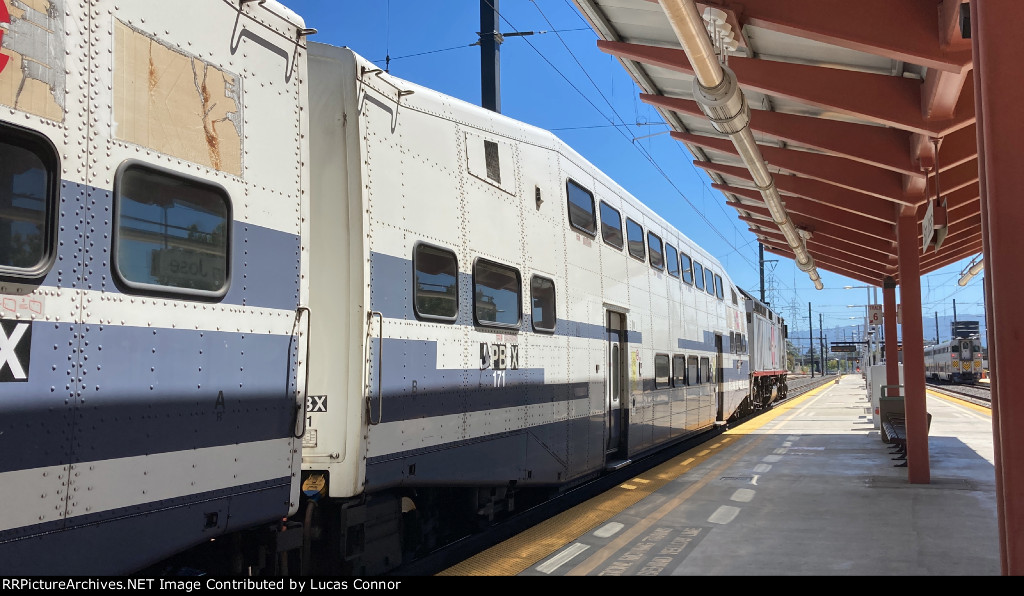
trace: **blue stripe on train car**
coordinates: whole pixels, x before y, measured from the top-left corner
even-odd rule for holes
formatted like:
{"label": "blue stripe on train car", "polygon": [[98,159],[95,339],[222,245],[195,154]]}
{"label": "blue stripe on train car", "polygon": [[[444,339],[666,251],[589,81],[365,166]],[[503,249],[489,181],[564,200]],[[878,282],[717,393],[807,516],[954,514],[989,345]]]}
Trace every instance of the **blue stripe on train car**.
{"label": "blue stripe on train car", "polygon": [[0,398],[4,403],[0,431],[0,472],[63,464],[183,450],[285,437],[293,431],[294,399],[288,380],[292,337],[262,334],[92,325],[84,336],[82,386],[76,387],[72,366],[51,364],[51,354],[68,352],[67,339],[85,325],[33,322],[33,340],[39,355],[32,360],[27,383],[0,383]]}

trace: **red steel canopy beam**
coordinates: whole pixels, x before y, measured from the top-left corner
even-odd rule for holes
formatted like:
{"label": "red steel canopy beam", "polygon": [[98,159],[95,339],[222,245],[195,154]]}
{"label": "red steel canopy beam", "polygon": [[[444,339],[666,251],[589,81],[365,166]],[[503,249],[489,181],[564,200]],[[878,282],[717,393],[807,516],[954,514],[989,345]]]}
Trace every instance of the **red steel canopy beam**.
{"label": "red steel canopy beam", "polygon": [[[957,111],[956,117],[939,122],[925,120],[921,111],[922,91],[920,83],[910,79],[816,66],[737,57],[731,57],[729,63],[742,87],[771,95],[784,96],[803,103],[856,116],[875,123],[930,136],[942,136],[974,122],[974,111]],[[615,56],[657,66],[692,75],[693,71],[683,50],[612,41],[598,40],[597,45],[600,50]]]}
{"label": "red steel canopy beam", "polygon": [[[752,109],[749,127],[755,131],[784,141],[816,149],[863,163],[914,177],[925,177],[919,166],[910,157],[911,133],[895,129],[799,115]],[[695,101],[642,93],[639,98],[650,105],[667,109],[690,116],[705,117]]]}
{"label": "red steel canopy beam", "polygon": [[718,8],[734,11],[742,23],[846,48],[865,52],[949,72],[964,72],[971,64],[971,46],[953,32],[958,14],[951,6],[960,2],[944,1],[937,20],[936,2],[877,0],[859,0],[855,2],[822,2],[818,0],[725,0],[715,3]]}
{"label": "red steel canopy beam", "polygon": [[[805,242],[812,253],[820,251],[824,254],[835,254],[830,251],[839,251],[845,257],[854,261],[861,260],[872,263],[876,263],[880,266],[896,266],[895,253],[879,251],[841,239],[830,238],[824,239],[813,237]],[[785,238],[780,231],[772,227],[764,228],[765,225],[771,226],[775,224],[755,218],[742,216],[738,217],[749,224],[762,227],[757,233],[762,233],[775,239],[779,242],[786,243]]]}
{"label": "red steel canopy beam", "polygon": [[[925,196],[905,197],[903,193],[903,184],[898,175],[882,169],[866,165],[841,157],[781,148],[769,145],[757,144],[766,163],[787,171],[853,191],[871,195],[886,200],[905,205],[917,205],[923,201]],[[738,155],[738,151],[730,140],[726,139],[672,131],[669,136],[678,140],[711,149]]]}
{"label": "red steel canopy beam", "polygon": [[[895,215],[892,203],[873,196],[853,191],[818,181],[789,175],[772,176],[776,186],[780,193],[799,196],[848,212],[861,215],[890,224],[895,223]],[[723,175],[738,178],[752,182],[752,176],[746,168],[742,167],[695,160],[693,164],[707,171],[713,171]]]}
{"label": "red steel canopy beam", "polygon": [[[782,196],[787,212],[795,213],[835,224],[856,231],[886,240],[890,240],[895,237],[894,226],[867,218],[857,214],[847,213],[829,206],[798,197]],[[758,190],[714,183],[712,187],[725,193],[733,194],[756,202],[755,207],[767,210],[767,206],[764,202]],[[730,202],[729,205],[739,208],[746,208],[750,203],[739,204]]]}

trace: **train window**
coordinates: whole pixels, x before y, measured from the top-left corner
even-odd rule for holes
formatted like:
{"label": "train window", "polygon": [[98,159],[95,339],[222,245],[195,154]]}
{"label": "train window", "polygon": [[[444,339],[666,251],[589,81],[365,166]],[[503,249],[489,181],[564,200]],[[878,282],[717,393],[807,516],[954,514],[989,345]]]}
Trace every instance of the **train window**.
{"label": "train window", "polygon": [[724,294],[723,281],[720,275],[716,274],[714,275],[715,283],[715,294],[718,299],[723,300],[724,298]]}
{"label": "train window", "polygon": [[645,251],[642,227],[636,222],[627,217],[626,223],[628,250],[630,255],[640,260],[645,260]]}
{"label": "train window", "polygon": [[694,270],[694,281],[697,289],[704,290],[705,286],[704,284],[705,280],[704,274],[704,270],[701,264],[695,261],[693,262]]}
{"label": "train window", "polygon": [[738,297],[736,292],[734,288],[731,288],[731,296],[732,302],[734,305],[738,305]]}
{"label": "train window", "polygon": [[689,255],[681,252],[680,255],[681,268],[682,280],[686,283],[691,285],[694,283],[693,268],[693,264]]}
{"label": "train window", "polygon": [[554,332],[556,324],[555,303],[555,289],[554,282],[550,279],[534,275],[531,280],[532,324],[534,330],[545,332]]}
{"label": "train window", "polygon": [[683,355],[674,355],[672,359],[672,387],[682,387],[686,385],[686,357]]}
{"label": "train window", "polygon": [[567,182],[567,190],[569,214],[569,220],[572,226],[592,236],[596,234],[596,223],[594,199],[593,194],[579,185],[570,178]]}
{"label": "train window", "polygon": [[714,295],[716,294],[715,285],[715,276],[711,270],[706,268],[705,271],[705,286],[707,293]]}
{"label": "train window", "polygon": [[654,369],[655,367],[655,389],[667,388],[669,385],[670,369],[669,355],[665,354],[655,354]]}
{"label": "train window", "polygon": [[694,356],[690,356],[687,360],[687,384],[692,385],[698,384],[702,382],[699,371],[698,357]]}
{"label": "train window", "polygon": [[222,187],[203,180],[136,162],[126,162],[118,171],[114,186],[114,236],[113,269],[119,280],[131,289],[143,292],[165,293],[169,292],[208,297],[222,297],[227,291],[229,276],[229,253],[232,215],[229,196]]}
{"label": "train window", "polygon": [[520,322],[521,298],[520,275],[517,269],[481,259],[478,259],[474,267],[473,277],[474,285],[474,311],[476,322],[482,325],[505,327],[518,327]]}
{"label": "train window", "polygon": [[422,318],[452,321],[456,319],[458,308],[458,268],[456,254],[450,250],[419,243],[414,249],[413,257],[414,279],[414,307],[416,315]]}
{"label": "train window", "polygon": [[679,263],[677,250],[670,244],[666,244],[666,260],[668,272],[673,277],[679,277]]}
{"label": "train window", "polygon": [[700,357],[700,382],[712,382],[713,380],[711,374],[710,361],[708,357]]}
{"label": "train window", "polygon": [[650,257],[650,263],[653,268],[660,270],[664,270],[664,258],[662,250],[662,242],[661,238],[652,232],[648,232],[647,238]]}
{"label": "train window", "polygon": [[601,200],[601,237],[604,238],[604,243],[617,249],[622,250],[622,216],[609,204]]}
{"label": "train window", "polygon": [[56,149],[44,137],[17,127],[0,125],[0,274],[16,277],[39,277],[49,269],[55,254],[55,221],[60,169]]}

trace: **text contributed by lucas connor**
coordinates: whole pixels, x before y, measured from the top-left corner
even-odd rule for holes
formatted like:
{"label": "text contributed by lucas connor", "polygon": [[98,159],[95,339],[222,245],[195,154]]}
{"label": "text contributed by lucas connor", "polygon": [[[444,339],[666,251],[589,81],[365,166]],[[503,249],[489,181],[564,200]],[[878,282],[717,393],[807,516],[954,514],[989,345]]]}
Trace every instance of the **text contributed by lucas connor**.
{"label": "text contributed by lucas connor", "polygon": [[376,591],[396,591],[402,588],[402,580],[391,580],[348,578],[340,579],[324,578],[280,579],[238,578],[51,578],[2,578],[0,582],[0,591],[36,591],[149,590],[171,591],[187,593],[197,592],[250,591],[286,592],[293,594],[334,590]]}

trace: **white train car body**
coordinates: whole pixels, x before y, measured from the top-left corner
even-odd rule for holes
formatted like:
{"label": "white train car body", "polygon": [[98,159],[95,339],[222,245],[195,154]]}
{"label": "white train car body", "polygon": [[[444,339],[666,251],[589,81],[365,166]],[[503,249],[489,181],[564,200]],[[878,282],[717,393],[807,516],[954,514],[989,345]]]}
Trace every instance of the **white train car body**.
{"label": "white train car body", "polygon": [[190,547],[247,527],[278,522],[297,509],[303,371],[297,329],[304,294],[300,248],[304,216],[304,60],[303,22],[275,2],[242,5],[232,2],[115,0],[0,0],[4,24],[0,52],[0,295],[4,336],[0,391],[0,575],[125,574]]}
{"label": "white train car body", "polygon": [[974,383],[980,380],[986,371],[983,349],[979,338],[975,337],[952,339],[936,345],[924,347],[925,374],[928,379],[939,381],[957,383]]}
{"label": "white train car body", "polygon": [[380,505],[380,512],[351,524],[380,523],[382,531],[358,530],[361,535],[398,533],[401,511],[423,510],[426,488],[459,487],[477,491],[468,506],[472,514],[493,511],[499,498],[523,487],[562,487],[728,420],[748,395],[749,361],[738,340],[746,332],[743,303],[719,262],[548,132],[388,75],[347,49],[309,43],[311,177],[310,304],[313,314],[307,423],[302,459],[306,494],[322,504],[363,497]]}

